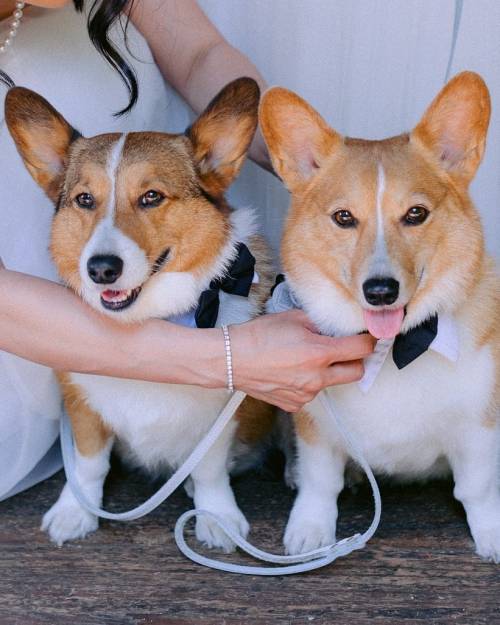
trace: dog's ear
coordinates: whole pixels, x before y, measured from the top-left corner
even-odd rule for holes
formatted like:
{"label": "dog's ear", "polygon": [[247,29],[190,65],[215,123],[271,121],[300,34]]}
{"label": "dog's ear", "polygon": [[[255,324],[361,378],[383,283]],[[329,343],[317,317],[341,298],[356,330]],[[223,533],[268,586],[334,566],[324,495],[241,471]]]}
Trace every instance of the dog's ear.
{"label": "dog's ear", "polygon": [[434,100],[411,135],[412,139],[418,141],[431,151],[441,164],[456,179],[467,186],[474,176],[483,156],[491,109],[489,92],[484,81],[478,74],[471,72],[462,72],[449,81]]}
{"label": "dog's ear", "polygon": [[257,126],[257,115],[260,90],[255,80],[244,77],[235,80],[228,84],[214,97],[205,110],[186,132],[193,145],[194,155],[202,185],[208,193],[216,197],[220,196],[236,177],[243,163]]}
{"label": "dog's ear", "polygon": [[314,108],[293,92],[280,87],[273,87],[264,94],[260,106],[259,117],[262,133],[267,144],[274,168],[289,189],[293,191],[306,183],[318,172],[325,160],[342,141],[342,137],[331,128],[327,124]]}
{"label": "dog's ear", "polygon": [[13,87],[7,94],[5,101],[5,117],[7,125],[19,152],[28,170],[34,179],[45,191],[50,198],[56,202],[70,144],[79,135],[64,119],[44,98],[30,90],[20,87]]}

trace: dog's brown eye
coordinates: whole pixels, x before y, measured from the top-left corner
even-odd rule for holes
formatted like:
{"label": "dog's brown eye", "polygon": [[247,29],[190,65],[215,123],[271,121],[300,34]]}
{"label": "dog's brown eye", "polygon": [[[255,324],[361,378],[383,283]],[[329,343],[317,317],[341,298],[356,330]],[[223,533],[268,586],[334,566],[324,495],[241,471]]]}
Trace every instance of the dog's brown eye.
{"label": "dog's brown eye", "polygon": [[336,211],[332,216],[333,220],[335,221],[337,225],[343,228],[352,228],[356,226],[359,221],[353,216],[351,212],[345,209],[341,209]]}
{"label": "dog's brown eye", "polygon": [[143,208],[149,208],[158,206],[161,203],[165,196],[162,193],[155,190],[149,190],[139,198],[139,205]]}
{"label": "dog's brown eye", "polygon": [[90,210],[95,208],[95,202],[94,198],[91,194],[87,193],[81,193],[76,196],[75,200],[78,206],[82,208]]}
{"label": "dog's brown eye", "polygon": [[427,218],[430,212],[423,206],[418,205],[410,208],[404,216],[402,220],[405,225],[419,225],[423,223]]}

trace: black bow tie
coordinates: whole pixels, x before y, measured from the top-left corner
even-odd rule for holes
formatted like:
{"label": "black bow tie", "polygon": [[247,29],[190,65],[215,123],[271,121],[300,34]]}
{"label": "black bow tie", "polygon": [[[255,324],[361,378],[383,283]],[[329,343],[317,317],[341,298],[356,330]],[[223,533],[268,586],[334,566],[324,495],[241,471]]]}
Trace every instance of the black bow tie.
{"label": "black bow tie", "polygon": [[409,364],[427,350],[437,334],[438,328],[438,315],[433,316],[421,324],[410,330],[405,334],[400,334],[396,336],[393,346],[393,359],[398,369],[402,369]]}
{"label": "black bow tie", "polygon": [[227,293],[247,297],[251,287],[254,275],[255,259],[246,246],[242,243],[237,243],[238,254],[223,277],[212,281],[207,290],[203,291],[199,299],[197,308],[195,314],[195,319],[197,327],[202,328],[211,328],[215,326],[217,320],[219,308],[219,291],[221,290]]}

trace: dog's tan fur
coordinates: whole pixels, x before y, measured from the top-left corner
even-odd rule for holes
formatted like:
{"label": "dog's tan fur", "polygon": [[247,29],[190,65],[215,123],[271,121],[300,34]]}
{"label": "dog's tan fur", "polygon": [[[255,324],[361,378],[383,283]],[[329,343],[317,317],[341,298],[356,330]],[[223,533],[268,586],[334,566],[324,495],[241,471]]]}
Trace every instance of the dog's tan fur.
{"label": "dog's tan fur", "polygon": [[312,445],[317,442],[319,434],[318,429],[314,421],[314,417],[305,409],[303,409],[293,416],[294,425],[297,436],[299,437],[307,443]]}
{"label": "dog's tan fur", "polygon": [[102,450],[111,437],[112,433],[108,427],[104,424],[99,414],[90,408],[79,387],[71,383],[67,374],[59,373],[58,378],[63,394],[65,408],[71,420],[74,436],[78,449],[82,456],[91,457]]}

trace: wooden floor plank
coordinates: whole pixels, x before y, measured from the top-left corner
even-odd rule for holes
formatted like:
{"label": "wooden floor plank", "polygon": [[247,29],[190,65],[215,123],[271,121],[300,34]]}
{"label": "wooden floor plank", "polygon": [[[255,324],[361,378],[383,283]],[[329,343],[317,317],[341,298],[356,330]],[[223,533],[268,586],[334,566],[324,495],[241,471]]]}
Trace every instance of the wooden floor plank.
{"label": "wooden floor plank", "polygon": [[[62,474],[0,505],[0,625],[248,625],[413,624],[499,625],[500,566],[480,560],[474,553],[462,508],[453,500],[450,483],[442,482],[406,487],[385,485],[382,490],[384,505],[383,518],[379,531],[366,548],[319,571],[292,577],[261,578],[231,575],[202,568],[184,559],[173,542],[173,527],[178,516],[190,506],[190,501],[182,491],[148,517],[130,523],[102,522],[100,530],[85,540],[56,548],[39,529],[41,515],[54,502],[63,483]],[[293,495],[279,480],[250,475],[235,482],[236,496],[252,526],[251,541],[266,549],[279,551],[281,538]],[[125,509],[148,497],[154,487],[138,474],[124,475],[116,469],[107,483],[106,502],[108,508]],[[340,537],[365,528],[371,520],[372,506],[368,489],[363,487],[357,492],[345,492],[341,499]],[[232,554],[232,560],[251,562],[245,556]]]}

